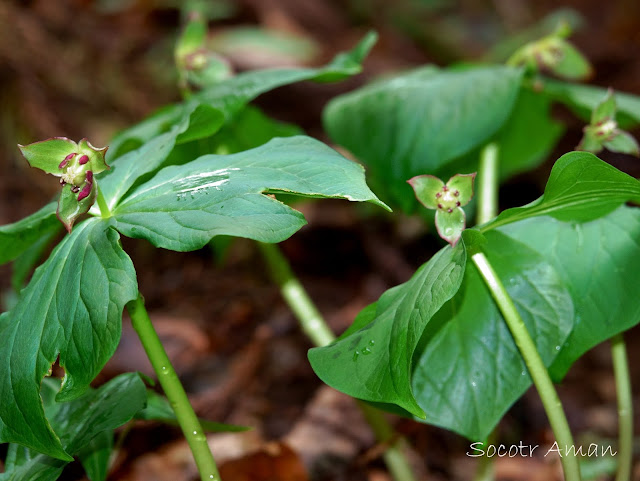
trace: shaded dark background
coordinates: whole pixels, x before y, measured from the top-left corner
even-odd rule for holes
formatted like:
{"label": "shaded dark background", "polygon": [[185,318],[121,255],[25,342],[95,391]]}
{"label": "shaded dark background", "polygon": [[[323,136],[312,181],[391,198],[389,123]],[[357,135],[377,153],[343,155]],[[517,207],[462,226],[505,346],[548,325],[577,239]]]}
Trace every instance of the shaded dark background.
{"label": "shaded dark background", "polygon": [[[155,249],[143,241],[122,240],[134,261],[148,307],[200,415],[216,420],[256,426],[252,433],[210,436],[217,456],[227,467],[226,481],[244,479],[387,480],[380,452],[351,400],[321,385],[306,362],[308,344],[266,273],[262,261],[250,241],[236,241],[222,261],[211,248],[183,255]],[[172,51],[188,2],[165,0],[71,0],[1,1],[0,11],[0,224],[10,223],[37,210],[57,192],[57,182],[26,165],[15,145],[54,136],[88,137],[95,146],[107,145],[109,137],[169,102],[178,101]],[[370,28],[381,35],[360,76],[335,84],[300,83],[261,96],[255,103],[277,119],[299,124],[312,136],[327,141],[320,122],[323,105],[334,96],[359,86],[375,76],[431,62],[440,64],[485,58],[493,45],[529,28],[560,7],[552,0],[400,0],[238,0],[203,2],[212,14],[211,35],[215,37],[243,25],[260,26],[294,35],[313,47],[303,55],[276,55],[259,49],[230,51],[228,58],[236,70],[283,65],[318,65],[351,46]],[[282,247],[336,333],[345,329],[360,309],[377,298],[386,289],[404,280],[441,245],[416,219],[369,217],[347,202],[326,201],[299,206],[311,223]],[[572,40],[596,67],[591,83],[640,95],[640,1],[573,0],[561,4],[578,26]],[[570,421],[581,440],[608,440],[616,437],[615,395],[608,346],[600,346],[577,362],[560,390]],[[175,428],[140,422],[127,435],[109,480],[188,480],[195,474],[186,445]],[[423,480],[472,479],[474,463],[464,455],[469,443],[451,433],[395,418],[398,430],[407,436],[413,448],[408,452]],[[582,123],[560,107],[553,113],[569,122],[569,129],[555,152],[540,169],[513,179],[501,189],[501,207],[520,205],[539,196],[553,160],[579,143]],[[530,391],[509,413],[501,423],[500,441],[540,444],[553,440],[535,392]],[[562,479],[558,465],[542,459],[500,459],[497,479],[542,480]],[[121,346],[96,383],[125,371],[140,370],[152,374],[134,334],[126,320]],[[604,152],[601,157],[634,176],[640,176],[638,159]],[[635,384],[638,392],[638,333],[634,329],[627,335]],[[0,267],[0,289],[8,300],[10,267]],[[72,464],[61,479],[82,479],[82,471]],[[237,474],[250,469],[260,469],[260,475]]]}

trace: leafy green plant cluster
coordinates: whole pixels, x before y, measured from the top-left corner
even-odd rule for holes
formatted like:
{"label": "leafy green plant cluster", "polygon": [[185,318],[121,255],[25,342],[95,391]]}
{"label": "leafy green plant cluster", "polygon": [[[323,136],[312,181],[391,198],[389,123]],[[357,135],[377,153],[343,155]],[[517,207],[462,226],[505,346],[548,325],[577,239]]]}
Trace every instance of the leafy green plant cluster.
{"label": "leafy green plant cluster", "polygon": [[[314,139],[298,135],[268,140],[281,134],[290,135],[299,131],[272,121],[247,104],[259,94],[285,84],[303,80],[332,81],[356,73],[375,37],[369,36],[351,52],[339,55],[328,66],[317,69],[284,69],[249,72],[218,83],[160,112],[117,136],[107,149],[96,149],[87,142],[56,138],[20,147],[29,164],[61,179],[61,197],[20,222],[0,227],[0,259],[3,263],[28,257],[43,239],[61,230],[59,219],[69,232],[37,270],[11,310],[0,317],[0,355],[5,368],[0,375],[0,441],[12,443],[3,479],[56,479],[63,468],[75,456],[84,462],[100,458],[100,469],[86,468],[93,481],[105,478],[113,429],[141,413],[153,400],[138,375],[122,375],[94,392],[89,385],[115,351],[120,337],[122,312],[126,306],[170,402],[179,406],[175,413],[195,453],[204,480],[218,477],[213,460],[195,451],[208,448],[199,421],[194,418],[186,397],[149,321],[137,285],[135,268],[120,244],[120,235],[147,240],[155,246],[183,252],[201,248],[217,235],[241,236],[268,243],[284,240],[305,224],[303,215],[274,197],[281,193],[372,202],[384,206],[365,184],[363,168]],[[56,360],[66,373],[60,385],[46,377]],[[242,129],[247,135],[254,128],[262,135],[245,137],[235,132]],[[152,417],[167,419],[166,412]]]}
{"label": "leafy green plant cluster", "polygon": [[[92,481],[106,479],[115,428],[134,418],[178,422],[188,440],[203,480],[220,478],[203,432],[242,428],[198,421],[147,315],[132,261],[120,245],[120,235],[148,241],[156,247],[182,252],[200,249],[219,235],[256,239],[286,298],[317,347],[308,353],[316,374],[329,385],[377,407],[457,432],[473,441],[486,439],[510,406],[535,382],[559,442],[573,442],[550,380],[560,381],[574,362],[588,349],[629,329],[640,320],[636,274],[640,266],[640,211],[627,203],[640,203],[640,182],[585,151],[570,152],[556,161],[542,196],[528,205],[496,212],[498,183],[542,163],[564,133],[564,126],[550,117],[551,104],[561,102],[589,123],[580,148],[638,153],[634,139],[623,130],[640,123],[640,98],[543,76],[544,70],[573,80],[590,72],[588,63],[567,40],[563,28],[515,53],[508,65],[425,67],[368,85],[331,101],[323,118],[329,135],[368,166],[372,186],[384,201],[411,214],[420,203],[436,212],[436,226],[448,243],[403,284],[390,289],[357,316],[352,326],[336,340],[273,244],[288,238],[305,224],[304,216],[277,198],[282,194],[365,202],[387,208],[366,185],[363,168],[292,126],[275,122],[248,103],[263,92],[298,80],[334,81],[356,73],[376,37],[370,34],[351,52],[341,54],[323,68],[263,70],[232,76],[204,47],[203,18],[193,17],[175,49],[184,101],[167,107],[115,137],[106,150],[60,137],[20,147],[29,164],[61,179],[61,197],[20,222],[0,227],[0,262],[15,262],[14,286],[21,286],[46,244],[65,226],[68,232],[18,295],[15,305],[0,316],[0,442],[11,443],[2,480],[55,480],[74,457],[80,459]],[[126,307],[169,401],[147,388],[138,374],[123,374],[96,390],[88,386],[117,348]],[[568,480],[581,477],[575,460],[563,460]],[[398,481],[412,479],[406,468],[387,460]],[[389,442],[389,428],[372,415],[372,427]],[[66,373],[62,381],[48,377],[56,360]],[[476,226],[465,227],[476,210]]]}
{"label": "leafy green plant cluster", "polygon": [[[640,124],[640,98],[567,81],[587,75],[591,70],[583,56],[566,39],[562,29],[517,51],[507,65],[459,65],[443,69],[430,65],[374,83],[334,99],[324,111],[324,125],[334,141],[348,149],[369,168],[371,185],[384,201],[411,214],[420,203],[436,212],[436,228],[451,245],[444,247],[403,284],[390,289],[357,316],[352,326],[332,345],[310,350],[309,358],[317,376],[336,389],[389,410],[453,431],[475,441],[485,441],[510,406],[535,382],[562,450],[573,442],[550,379],[560,382],[574,362],[591,347],[617,336],[640,321],[637,276],[640,252],[640,210],[625,203],[640,204],[640,182],[589,153],[578,151],[564,154],[554,165],[542,196],[530,204],[497,213],[498,184],[515,174],[538,166],[554,148],[566,128],[550,116],[553,103],[562,103],[588,123],[580,149],[598,152],[604,149],[638,155],[637,142],[623,129]],[[466,207],[468,216],[477,208],[477,226],[463,231],[466,219],[451,190],[439,178],[478,171],[479,199]],[[620,427],[628,438],[620,440],[619,480],[629,479],[631,440],[623,418]],[[564,457],[566,479],[580,479],[578,465]],[[624,393],[629,381],[622,377],[619,393]],[[545,77],[545,71],[565,79]],[[627,417],[630,405],[620,412]]]}

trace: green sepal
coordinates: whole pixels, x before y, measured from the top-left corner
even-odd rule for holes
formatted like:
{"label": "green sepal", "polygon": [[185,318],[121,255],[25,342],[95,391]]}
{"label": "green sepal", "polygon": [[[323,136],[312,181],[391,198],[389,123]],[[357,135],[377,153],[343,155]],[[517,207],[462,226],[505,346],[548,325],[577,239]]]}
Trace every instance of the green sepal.
{"label": "green sepal", "polygon": [[105,159],[108,146],[101,148],[94,147],[85,137],[78,143],[79,153],[77,158],[83,154],[87,155],[89,158],[89,162],[84,165],[85,169],[84,171],[92,171],[94,175],[96,175],[110,168]]}
{"label": "green sepal", "polygon": [[594,71],[586,58],[570,43],[565,39],[570,32],[561,25],[555,32],[537,41],[532,42],[517,50],[507,62],[508,65],[523,66],[530,72],[537,72],[541,70],[546,70],[561,78],[571,80],[581,80],[590,77]]}
{"label": "green sepal", "polygon": [[64,159],[69,155],[77,152],[78,146],[75,142],[63,137],[56,137],[36,142],[26,145],[17,145],[31,167],[38,168],[49,174],[60,176],[62,171],[59,166]]}
{"label": "green sepal", "polygon": [[439,201],[437,196],[445,185],[443,181],[436,177],[431,175],[420,175],[412,178],[407,181],[412,187],[419,202],[427,208],[430,209],[437,209]]}
{"label": "green sepal", "polygon": [[613,137],[607,140],[603,143],[604,147],[613,152],[628,154],[636,156],[640,156],[640,151],[638,143],[634,137],[626,131],[618,130]]}
{"label": "green sepal", "polygon": [[57,217],[64,226],[68,232],[71,232],[75,221],[82,215],[88,212],[95,201],[97,196],[97,184],[93,181],[91,188],[90,194],[79,202],[78,199],[78,193],[74,193],[70,184],[66,184],[63,188],[58,203],[58,207],[56,213]]}
{"label": "green sepal", "polygon": [[466,216],[463,210],[459,207],[455,207],[449,212],[446,210],[440,209],[436,210],[435,221],[436,226],[439,236],[454,246],[457,244],[464,229],[466,224]]}
{"label": "green sepal", "polygon": [[593,69],[588,60],[570,43],[563,39],[556,37],[554,41],[549,45],[557,54],[557,59],[547,66],[549,70],[557,76],[564,79],[571,80],[581,80],[589,78],[593,73]]}
{"label": "green sepal", "polygon": [[456,204],[458,207],[467,205],[473,197],[474,193],[474,181],[476,176],[476,172],[471,174],[457,174],[450,178],[446,185],[449,192],[453,193]]}
{"label": "green sepal", "polygon": [[595,108],[592,113],[591,120],[590,124],[595,125],[610,120],[615,120],[617,108],[615,98],[613,94],[613,90],[609,88],[605,97]]}
{"label": "green sepal", "polygon": [[609,89],[604,99],[596,105],[592,112],[590,124],[583,129],[584,135],[577,149],[594,153],[598,153],[605,147],[612,152],[623,153],[637,156],[640,154],[638,144],[634,137],[625,131],[619,129],[616,119],[617,108],[613,90]]}

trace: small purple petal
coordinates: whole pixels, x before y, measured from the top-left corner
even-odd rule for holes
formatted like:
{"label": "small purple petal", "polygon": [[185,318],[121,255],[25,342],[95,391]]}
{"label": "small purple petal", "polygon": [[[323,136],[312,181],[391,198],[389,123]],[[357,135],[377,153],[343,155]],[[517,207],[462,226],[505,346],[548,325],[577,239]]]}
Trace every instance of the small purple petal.
{"label": "small purple petal", "polygon": [[79,187],[74,185],[74,186],[71,187],[71,191],[74,193],[75,193],[79,192],[80,188]]}
{"label": "small purple petal", "polygon": [[78,201],[80,201],[89,196],[90,193],[92,188],[92,183],[88,182],[87,182],[78,196]]}
{"label": "small purple petal", "polygon": [[87,171],[86,174],[86,181],[89,183],[93,183],[93,172],[91,171]]}
{"label": "small purple petal", "polygon": [[89,162],[89,157],[85,154],[80,157],[78,161],[80,165],[84,165]]}

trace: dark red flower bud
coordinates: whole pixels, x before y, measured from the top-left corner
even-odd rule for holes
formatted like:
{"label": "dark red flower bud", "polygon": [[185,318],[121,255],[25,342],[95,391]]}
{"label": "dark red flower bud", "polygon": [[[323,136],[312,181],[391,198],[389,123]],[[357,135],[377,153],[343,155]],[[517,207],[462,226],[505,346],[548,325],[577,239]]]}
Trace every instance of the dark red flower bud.
{"label": "dark red flower bud", "polygon": [[91,171],[87,171],[86,174],[86,179],[88,183],[92,183],[93,181],[93,172]]}
{"label": "dark red flower bud", "polygon": [[80,157],[78,161],[80,165],[84,165],[89,162],[89,157],[85,154]]}

